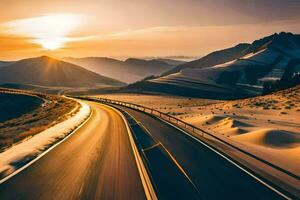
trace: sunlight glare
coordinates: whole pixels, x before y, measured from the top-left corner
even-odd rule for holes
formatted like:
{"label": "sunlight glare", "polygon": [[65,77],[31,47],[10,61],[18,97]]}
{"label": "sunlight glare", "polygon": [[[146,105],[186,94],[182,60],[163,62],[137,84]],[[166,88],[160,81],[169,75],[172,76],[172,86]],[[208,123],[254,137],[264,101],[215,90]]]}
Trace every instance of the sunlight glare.
{"label": "sunlight glare", "polygon": [[11,32],[15,34],[26,36],[32,38],[32,42],[40,45],[44,48],[48,50],[54,50],[63,47],[65,43],[72,40],[72,39],[68,37],[70,33],[76,29],[80,25],[82,17],[80,15],[70,14],[56,14],[54,15],[46,15],[38,17],[29,18],[18,20],[12,21],[7,24]]}

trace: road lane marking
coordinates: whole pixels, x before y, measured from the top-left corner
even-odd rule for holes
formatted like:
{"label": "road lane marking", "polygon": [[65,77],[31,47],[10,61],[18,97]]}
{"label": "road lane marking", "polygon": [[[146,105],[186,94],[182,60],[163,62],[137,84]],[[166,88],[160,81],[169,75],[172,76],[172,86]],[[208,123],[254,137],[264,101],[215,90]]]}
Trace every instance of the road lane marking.
{"label": "road lane marking", "polygon": [[140,122],[137,122],[133,123],[129,123],[130,126],[139,125],[142,123]]}
{"label": "road lane marking", "polygon": [[115,111],[120,115],[124,122],[126,127],[130,142],[133,152],[137,166],[142,183],[145,193],[147,200],[158,200],[155,191],[153,187],[148,173],[136,146],[133,138],[132,133],[130,129],[127,121],[123,114],[117,109],[112,106],[106,104],[100,103],[103,105]]}
{"label": "road lane marking", "polygon": [[159,143],[153,145],[149,147],[142,149],[142,151],[147,151],[152,149],[160,145],[161,145],[160,141]]}
{"label": "road lane marking", "polygon": [[[153,140],[157,142],[158,143],[152,146],[142,150],[143,152],[147,150],[149,150],[155,147],[160,145],[166,152],[170,158],[181,172],[187,179],[192,185],[198,193],[199,195],[201,194],[199,190],[188,175],[183,168],[172,155],[163,144],[155,139],[155,138],[145,126],[140,122],[139,122],[141,127],[153,138]],[[136,121],[137,121],[131,114],[125,111],[129,116],[130,114],[130,117]]]}
{"label": "road lane marking", "polygon": [[[156,143],[158,144],[152,146],[146,149],[148,150],[160,145],[166,152],[171,159],[175,164],[181,172],[193,186],[198,193],[201,194],[199,190],[189,176],[185,171],[183,168],[174,157],[161,142]],[[141,123],[141,125],[148,134],[153,138],[155,138],[145,126]],[[133,116],[129,114],[134,120],[136,120]],[[145,151],[144,149],[143,151]]]}

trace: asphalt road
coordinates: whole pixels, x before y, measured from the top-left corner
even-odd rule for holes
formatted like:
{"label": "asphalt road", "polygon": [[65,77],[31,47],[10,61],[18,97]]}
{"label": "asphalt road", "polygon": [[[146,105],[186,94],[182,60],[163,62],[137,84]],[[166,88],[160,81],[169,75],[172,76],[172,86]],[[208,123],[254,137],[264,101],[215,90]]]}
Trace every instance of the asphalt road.
{"label": "asphalt road", "polygon": [[119,107],[131,114],[137,121],[141,122],[154,138],[158,141],[169,151],[189,177],[199,192],[202,199],[247,199],[251,200],[256,199],[268,200],[283,199],[282,197],[237,167],[220,156],[197,141],[186,135],[177,129],[150,116],[141,112],[130,109],[129,108]]}
{"label": "asphalt road", "polygon": [[50,199],[60,200],[79,199],[145,199],[145,195],[132,150],[125,125],[121,117],[112,109],[96,103],[88,103],[92,106],[93,114],[89,121],[70,137],[32,165],[10,179],[6,182],[0,185],[0,200],[13,199],[27,199],[32,200],[41,199],[45,200]]}

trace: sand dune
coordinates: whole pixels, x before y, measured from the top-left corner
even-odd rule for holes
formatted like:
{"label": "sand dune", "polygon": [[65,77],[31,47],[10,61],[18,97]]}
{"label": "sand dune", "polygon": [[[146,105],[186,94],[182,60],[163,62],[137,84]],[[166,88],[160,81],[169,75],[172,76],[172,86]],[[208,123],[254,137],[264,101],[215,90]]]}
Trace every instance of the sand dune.
{"label": "sand dune", "polygon": [[248,131],[243,128],[248,127],[252,127],[252,126],[246,123],[230,118],[231,117],[227,117],[217,123],[214,128],[219,132],[224,134],[228,136],[237,135],[243,134],[247,132]]}
{"label": "sand dune", "polygon": [[228,136],[233,136],[243,134],[247,132],[247,131],[241,128],[237,127],[232,127],[234,128],[221,128],[216,131],[221,132],[225,135]]}
{"label": "sand dune", "polygon": [[234,119],[225,115],[216,115],[212,114],[214,115],[207,115],[199,117],[197,116],[186,120],[187,122],[197,126],[205,127],[209,129],[212,129],[217,132],[224,135],[229,136],[237,135],[246,133],[249,126],[249,128],[253,127],[253,126],[244,122],[242,122],[236,119]]}
{"label": "sand dune", "polygon": [[198,117],[198,116],[190,118],[189,117],[186,121],[189,123],[196,125],[205,126],[209,125],[214,124],[224,119],[226,117],[224,117],[220,115],[206,115],[204,116]]}
{"label": "sand dune", "polygon": [[251,125],[240,121],[235,119],[229,118],[231,117],[226,117],[226,118],[222,120],[217,124],[220,126],[224,126],[229,128],[238,127],[251,127]]}
{"label": "sand dune", "polygon": [[300,135],[290,132],[267,128],[269,129],[262,129],[255,131],[249,132],[245,134],[234,136],[234,139],[238,140],[242,142],[247,142],[260,145],[276,148],[290,148],[297,147],[300,143]]}

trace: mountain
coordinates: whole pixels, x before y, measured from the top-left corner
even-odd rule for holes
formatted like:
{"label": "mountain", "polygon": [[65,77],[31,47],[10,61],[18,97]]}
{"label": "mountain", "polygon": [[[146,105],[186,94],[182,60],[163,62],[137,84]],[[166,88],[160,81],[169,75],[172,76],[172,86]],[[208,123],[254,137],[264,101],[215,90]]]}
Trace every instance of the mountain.
{"label": "mountain", "polygon": [[187,62],[185,61],[178,60],[166,58],[157,58],[152,60],[163,62],[175,67],[176,66],[181,65]]}
{"label": "mountain", "polygon": [[196,60],[189,62],[184,63],[164,73],[163,75],[167,75],[178,72],[185,69],[190,68],[202,68],[212,66],[233,60],[238,58],[246,54],[247,54],[246,48],[247,49],[249,48],[250,44],[245,43],[241,43],[233,47],[213,52],[197,60]]}
{"label": "mountain", "polygon": [[18,61],[6,66],[0,68],[0,84],[8,83],[25,84],[29,84],[43,86],[54,86],[77,87],[83,87],[106,86],[120,86],[124,85],[124,83],[95,73],[87,70],[79,66],[59,60],[45,56],[40,57],[25,59]]}
{"label": "mountain", "polygon": [[281,80],[292,80],[292,77],[300,73],[300,35],[296,35],[283,32],[278,34],[274,34],[255,41],[251,44],[241,44],[229,49],[214,52],[198,60],[186,63],[177,67],[166,73],[161,77],[150,79],[125,87],[124,90],[147,91],[151,91],[193,96],[218,99],[231,99],[240,98],[262,94],[266,85],[271,82]]}
{"label": "mountain", "polygon": [[3,67],[7,66],[15,62],[9,61],[0,61],[0,68]]}
{"label": "mountain", "polygon": [[144,60],[140,59],[130,58],[124,61],[122,61],[110,58],[102,57],[96,57],[74,58],[69,57],[63,59],[66,61],[81,66],[96,73],[110,77],[127,83],[131,83],[145,78],[146,77],[154,75],[159,75],[166,71],[173,69],[175,61],[171,65],[171,60],[166,61],[154,59],[155,60]]}

